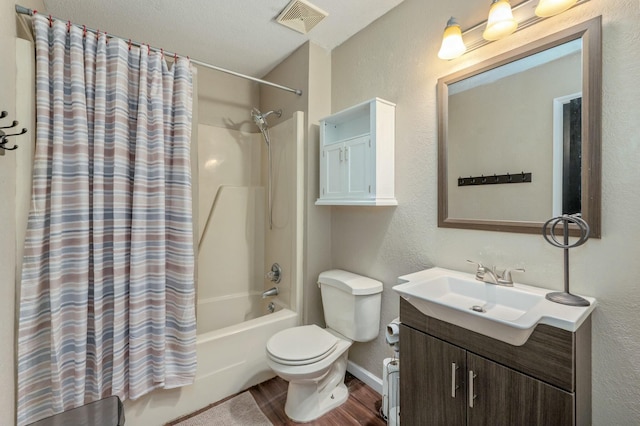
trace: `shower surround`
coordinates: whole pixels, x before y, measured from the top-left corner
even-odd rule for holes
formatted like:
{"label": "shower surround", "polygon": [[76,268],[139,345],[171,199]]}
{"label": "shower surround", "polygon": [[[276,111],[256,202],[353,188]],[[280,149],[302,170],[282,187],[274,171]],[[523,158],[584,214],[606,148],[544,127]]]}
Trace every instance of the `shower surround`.
{"label": "shower surround", "polygon": [[[125,401],[126,419],[134,424],[159,424],[193,411],[275,376],[266,363],[265,343],[275,332],[300,324],[302,255],[303,139],[303,113],[298,113],[271,129],[273,172],[273,230],[268,229],[266,190],[267,176],[267,151],[261,133],[252,133],[200,124],[198,128],[197,150],[198,154],[197,205],[199,250],[197,268],[197,354],[198,364],[195,384],[180,389],[157,392],[136,401]],[[277,297],[262,299],[262,292],[274,284],[265,278],[268,266],[277,261],[284,270]],[[272,301],[276,306],[275,313],[268,313],[267,306]]]}

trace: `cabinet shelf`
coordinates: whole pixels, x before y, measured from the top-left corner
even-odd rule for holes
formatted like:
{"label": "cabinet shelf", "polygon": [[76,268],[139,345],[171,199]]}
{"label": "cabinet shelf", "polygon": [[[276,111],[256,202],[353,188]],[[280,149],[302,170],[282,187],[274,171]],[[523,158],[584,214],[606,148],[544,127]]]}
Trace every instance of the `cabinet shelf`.
{"label": "cabinet shelf", "polygon": [[398,204],[397,199],[382,199],[378,198],[376,199],[362,200],[344,199],[346,200],[334,199],[319,199],[314,203],[317,205],[324,205],[347,206],[397,206]]}
{"label": "cabinet shelf", "polygon": [[394,149],[395,127],[395,104],[379,98],[375,98],[320,120],[320,181],[319,196],[315,205],[393,206],[397,205],[394,193]]}

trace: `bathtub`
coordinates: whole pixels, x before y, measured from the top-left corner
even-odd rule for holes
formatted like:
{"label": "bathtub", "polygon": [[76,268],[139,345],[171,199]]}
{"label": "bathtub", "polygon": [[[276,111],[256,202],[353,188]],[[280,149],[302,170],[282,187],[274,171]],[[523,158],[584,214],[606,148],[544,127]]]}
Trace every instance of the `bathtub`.
{"label": "bathtub", "polygon": [[[232,326],[268,314],[267,305],[271,302],[273,298],[262,299],[262,292],[247,293],[245,292],[210,298],[202,300],[199,299],[197,303],[197,334],[201,335],[208,332]],[[280,308],[280,304],[278,300],[274,300],[278,311]]]}
{"label": "bathtub", "polygon": [[[232,307],[255,305],[266,306],[271,300],[278,306],[276,311],[248,320],[221,328],[201,332],[205,327],[198,323],[197,348],[197,370],[194,384],[178,389],[155,391],[135,401],[125,401],[126,425],[143,426],[162,425],[171,420],[192,412],[271,378],[276,376],[267,365],[265,349],[267,340],[276,332],[298,325],[298,314],[291,310],[282,307],[277,298],[263,301],[259,295],[253,295],[242,302],[241,297],[228,298],[224,304],[222,300],[210,301],[198,305],[199,315],[202,308],[230,308],[237,317],[254,314],[243,314]],[[213,324],[218,315],[214,312],[203,321],[210,320],[208,324]]]}

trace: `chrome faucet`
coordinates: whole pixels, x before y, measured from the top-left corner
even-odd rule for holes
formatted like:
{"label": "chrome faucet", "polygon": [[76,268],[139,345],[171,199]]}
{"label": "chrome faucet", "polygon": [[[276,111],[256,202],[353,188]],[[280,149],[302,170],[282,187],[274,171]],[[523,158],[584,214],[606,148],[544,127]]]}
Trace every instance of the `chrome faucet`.
{"label": "chrome faucet", "polygon": [[277,296],[279,293],[279,291],[277,287],[273,287],[267,290],[262,293],[262,298],[264,299],[271,296]]}
{"label": "chrome faucet", "polygon": [[512,272],[525,272],[525,268],[516,268],[506,269],[502,271],[498,271],[495,266],[489,268],[478,262],[467,260],[467,262],[477,265],[476,275],[475,276],[476,280],[491,284],[506,286],[513,286]]}
{"label": "chrome faucet", "polygon": [[525,268],[510,268],[512,269],[507,269],[502,273],[502,277],[498,280],[498,284],[501,285],[509,286],[513,286],[513,281],[511,276],[512,272],[525,272]]}

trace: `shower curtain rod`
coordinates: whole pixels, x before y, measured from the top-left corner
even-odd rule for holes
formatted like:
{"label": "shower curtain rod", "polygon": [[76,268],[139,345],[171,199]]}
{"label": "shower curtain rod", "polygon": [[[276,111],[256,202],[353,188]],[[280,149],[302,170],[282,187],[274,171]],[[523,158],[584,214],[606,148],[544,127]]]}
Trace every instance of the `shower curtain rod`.
{"label": "shower curtain rod", "polygon": [[[250,76],[210,64],[192,58],[188,58],[191,62],[197,65],[232,75],[261,84],[294,93],[300,96],[302,95],[302,90],[289,87]],[[33,16],[36,11],[16,4],[15,9],[18,14]],[[127,42],[136,47],[141,47],[144,45],[138,42],[132,41],[116,35],[108,34],[109,37],[116,38]],[[168,56],[183,57],[176,53],[167,51],[146,45],[151,50],[155,52],[162,52]],[[83,29],[96,34],[98,30],[83,26]],[[66,21],[59,18],[49,15],[51,19],[62,21]]]}

